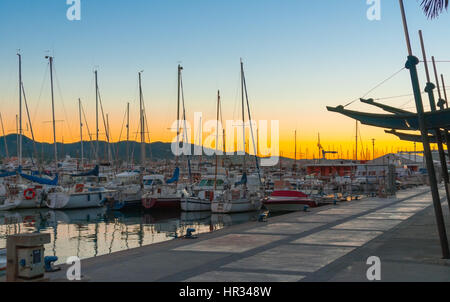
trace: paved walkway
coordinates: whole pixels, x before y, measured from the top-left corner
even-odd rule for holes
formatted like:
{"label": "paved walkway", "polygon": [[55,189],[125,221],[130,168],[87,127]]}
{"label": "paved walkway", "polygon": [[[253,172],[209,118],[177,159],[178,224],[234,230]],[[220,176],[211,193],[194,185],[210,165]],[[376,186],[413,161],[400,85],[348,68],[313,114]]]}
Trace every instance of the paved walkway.
{"label": "paved walkway", "polygon": [[[399,192],[396,198],[388,199],[371,198],[313,209],[309,212],[298,212],[271,218],[266,222],[251,222],[226,228],[212,233],[200,235],[198,239],[179,239],[93,258],[81,260],[82,274],[87,276],[92,281],[298,281],[366,281],[367,258],[371,256],[380,256],[382,281],[450,281],[450,263],[440,259],[441,255],[430,194],[426,186]],[[450,234],[449,210],[445,201],[443,209]],[[64,276],[61,272],[49,277],[54,278]],[[440,190],[441,196],[445,196],[444,190]]]}

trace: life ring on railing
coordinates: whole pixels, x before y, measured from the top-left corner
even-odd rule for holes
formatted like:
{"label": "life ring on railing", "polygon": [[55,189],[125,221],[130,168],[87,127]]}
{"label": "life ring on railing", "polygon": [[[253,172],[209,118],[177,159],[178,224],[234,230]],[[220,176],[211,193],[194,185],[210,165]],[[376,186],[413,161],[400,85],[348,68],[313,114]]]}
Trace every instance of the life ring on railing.
{"label": "life ring on railing", "polygon": [[84,184],[76,184],[75,188],[75,192],[79,193],[82,192],[83,192],[84,186]]}
{"label": "life ring on railing", "polygon": [[36,192],[31,188],[24,190],[23,196],[24,194],[25,199],[30,200],[34,198],[35,198],[36,194]]}

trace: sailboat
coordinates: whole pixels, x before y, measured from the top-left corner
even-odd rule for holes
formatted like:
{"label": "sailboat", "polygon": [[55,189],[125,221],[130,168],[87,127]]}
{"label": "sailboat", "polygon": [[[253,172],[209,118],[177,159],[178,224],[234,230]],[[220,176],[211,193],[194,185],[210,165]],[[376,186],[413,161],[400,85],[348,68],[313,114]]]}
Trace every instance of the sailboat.
{"label": "sailboat", "polygon": [[[46,204],[49,208],[56,209],[73,209],[78,208],[101,207],[104,203],[112,198],[115,191],[106,189],[102,187],[98,187],[94,185],[89,186],[83,183],[77,183],[69,187],[57,186],[57,182],[52,184],[52,186],[47,188],[46,195],[47,195]],[[53,86],[53,57],[48,56],[45,58],[49,59],[50,66],[51,88],[52,103],[53,123],[54,144],[55,148],[54,152],[55,160],[55,170],[58,174],[58,167],[56,141],[54,105]],[[97,165],[93,170],[88,172],[72,175],[74,177],[80,177],[93,175],[98,177],[99,168]],[[97,77],[97,71],[95,71],[96,85],[96,92],[98,96]]]}
{"label": "sailboat", "polygon": [[[230,213],[256,211],[261,209],[263,194],[257,155],[255,149],[255,162],[258,175],[247,175],[246,159],[245,144],[246,146],[245,133],[245,103],[247,106],[249,120],[251,120],[250,110],[248,99],[243,64],[241,59],[241,88],[242,110],[243,144],[244,155],[243,158],[243,172],[240,180],[235,183],[233,187],[229,186],[223,193],[223,194],[211,201],[211,211],[214,213]],[[253,139],[253,133],[251,123],[250,124],[250,132]],[[246,104],[244,100],[244,93],[245,94]]]}
{"label": "sailboat", "polygon": [[[118,210],[127,207],[141,206],[142,190],[141,178],[145,168],[145,120],[144,116],[145,114],[142,89],[142,71],[138,73],[140,110],[140,121],[141,147],[141,171],[127,171],[117,174],[111,183],[107,185],[108,189],[116,190],[117,192],[112,203],[108,206],[114,210]],[[127,107],[127,116],[128,114],[128,105]]]}
{"label": "sailboat", "polygon": [[[2,176],[6,177],[16,175],[16,182],[10,182],[5,184],[6,197],[0,204],[0,211],[5,210],[33,208],[45,207],[44,198],[44,188],[43,186],[53,182],[48,179],[45,179],[29,175],[22,172],[22,142],[23,138],[22,119],[22,97],[23,93],[22,72],[22,57],[20,53],[18,53],[19,65],[19,104],[18,129],[18,162],[16,171],[12,172],[7,172]],[[33,183],[23,182],[23,178],[32,182]],[[57,175],[55,179],[57,182]]]}
{"label": "sailboat", "polygon": [[182,211],[188,212],[203,211],[211,211],[211,202],[216,198],[224,193],[225,187],[228,183],[228,178],[224,175],[217,175],[218,156],[217,154],[218,150],[219,124],[219,117],[221,113],[220,108],[220,91],[218,91],[217,100],[217,117],[215,151],[215,175],[208,175],[202,178],[197,186],[194,187],[192,196],[187,196],[182,199],[181,206]]}
{"label": "sailboat", "polygon": [[[147,188],[142,196],[142,206],[147,209],[166,208],[175,208],[179,209],[180,207],[181,198],[189,194],[187,190],[180,185],[178,183],[180,175],[180,169],[178,165],[178,154],[176,157],[176,165],[172,176],[170,179],[163,181],[157,181],[161,179],[161,175],[147,176],[145,181],[146,183],[145,187]],[[179,124],[180,120],[180,102],[182,99],[183,110],[184,112],[184,98],[182,86],[182,77],[181,73],[183,69],[182,65],[178,65],[178,82],[177,105],[177,147],[179,142],[180,126]],[[187,131],[185,126],[184,133]],[[184,120],[186,119],[184,115]]]}

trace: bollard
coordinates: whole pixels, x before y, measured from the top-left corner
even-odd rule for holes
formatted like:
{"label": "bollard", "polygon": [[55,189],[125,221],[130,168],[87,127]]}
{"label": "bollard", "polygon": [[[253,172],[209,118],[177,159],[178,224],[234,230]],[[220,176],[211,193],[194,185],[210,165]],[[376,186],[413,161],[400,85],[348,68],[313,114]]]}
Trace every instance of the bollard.
{"label": "bollard", "polygon": [[185,234],[184,238],[189,239],[194,239],[198,237],[196,235],[195,237],[192,233],[196,232],[196,230],[192,228],[188,228],[186,232],[186,236]]}
{"label": "bollard", "polygon": [[259,215],[258,218],[258,222],[266,222],[268,217],[268,213],[263,213]]}
{"label": "bollard", "polygon": [[58,257],[56,256],[45,256],[44,258],[45,272],[53,272],[61,270],[61,268],[60,267],[56,268],[52,264],[58,260]]}

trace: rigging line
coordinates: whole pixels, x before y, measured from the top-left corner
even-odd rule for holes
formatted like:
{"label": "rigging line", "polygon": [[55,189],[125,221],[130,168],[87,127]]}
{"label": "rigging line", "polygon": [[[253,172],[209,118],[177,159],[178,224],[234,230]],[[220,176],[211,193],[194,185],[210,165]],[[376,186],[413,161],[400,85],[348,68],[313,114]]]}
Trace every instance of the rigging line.
{"label": "rigging line", "polygon": [[[395,73],[384,80],[371,89],[360,98],[363,98],[365,97],[373,91],[378,88],[385,83],[394,77],[405,69],[405,67],[402,67],[401,69],[396,72]],[[349,103],[343,106],[346,107],[355,102],[360,99],[358,98],[355,99]]]}
{"label": "rigging line", "polygon": [[89,129],[88,123],[87,120],[84,109],[83,104],[81,107],[82,111],[86,126],[88,133],[88,134],[90,141],[90,148],[91,152],[93,149],[95,152],[95,146],[93,144],[92,135]]}
{"label": "rigging line", "polygon": [[144,127],[145,127],[144,132],[144,133],[147,132],[147,136],[149,144],[150,158],[151,161],[152,159],[152,152],[151,145],[150,134],[148,125],[148,121],[146,111],[145,105],[144,96],[142,96],[143,112],[145,124]]}
{"label": "rigging line", "polygon": [[33,115],[32,120],[34,124],[37,113],[38,107],[39,109],[40,102],[42,95],[45,83],[47,78],[47,74],[49,71],[49,62],[47,62],[44,72],[44,76],[42,80],[39,96],[37,102]]}
{"label": "rigging line", "polygon": [[70,125],[70,121],[69,121],[62,94],[62,91],[60,87],[58,77],[56,71],[54,63],[53,65],[53,69],[55,76],[56,84],[58,89],[59,95],[60,93],[61,102],[66,120],[67,122],[65,123],[67,126],[71,140],[73,140],[73,137]]}
{"label": "rigging line", "polygon": [[119,144],[121,141],[121,137],[123,130],[123,126],[124,126],[127,114],[127,111],[125,111],[123,121],[122,123],[120,132],[118,140],[116,146],[116,160],[119,161]]}

